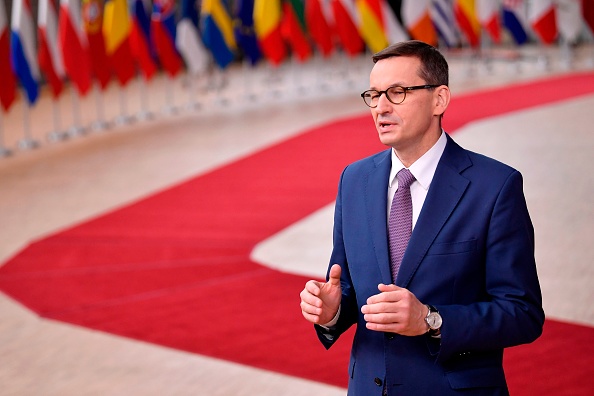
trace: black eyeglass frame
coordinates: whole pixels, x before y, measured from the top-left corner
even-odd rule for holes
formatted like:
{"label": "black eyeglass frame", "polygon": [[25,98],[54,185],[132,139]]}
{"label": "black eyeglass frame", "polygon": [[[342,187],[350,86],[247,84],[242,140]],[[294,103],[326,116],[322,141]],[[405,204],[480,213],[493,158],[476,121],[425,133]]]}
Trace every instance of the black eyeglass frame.
{"label": "black eyeglass frame", "polygon": [[[370,92],[374,92],[378,94],[378,102],[382,94],[385,94],[386,98],[392,103],[396,105],[403,103],[406,97],[406,93],[409,91],[423,89],[429,89],[439,87],[440,85],[425,84],[425,85],[412,86],[408,87],[404,87],[397,85],[390,86],[386,90],[380,91],[374,89],[365,91],[360,95],[364,101],[367,106],[371,108],[376,108],[377,104],[374,106],[370,106],[365,99],[365,95]],[[397,103],[393,101],[390,97],[387,92],[395,88],[403,88],[403,97],[401,101]]]}

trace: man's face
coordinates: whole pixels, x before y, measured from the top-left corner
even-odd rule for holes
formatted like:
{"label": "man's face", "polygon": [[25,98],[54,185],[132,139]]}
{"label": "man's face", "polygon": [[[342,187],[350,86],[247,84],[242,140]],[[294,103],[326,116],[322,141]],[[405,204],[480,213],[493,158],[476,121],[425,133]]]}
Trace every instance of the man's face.
{"label": "man's face", "polygon": [[[383,93],[379,99],[378,106],[371,111],[380,140],[384,144],[394,148],[396,152],[409,153],[420,152],[421,155],[432,146],[439,135],[439,117],[434,117],[436,96],[433,90],[421,89],[406,92],[405,100],[397,105],[390,102]],[[380,60],[374,65],[370,75],[370,89],[382,91],[393,85],[398,85],[406,87],[428,84],[419,76],[420,60],[415,57],[392,57]]]}

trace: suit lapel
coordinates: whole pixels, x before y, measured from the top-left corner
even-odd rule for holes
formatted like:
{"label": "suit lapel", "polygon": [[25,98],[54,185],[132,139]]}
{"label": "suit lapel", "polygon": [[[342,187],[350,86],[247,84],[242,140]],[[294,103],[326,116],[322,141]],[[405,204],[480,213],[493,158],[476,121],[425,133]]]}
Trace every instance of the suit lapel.
{"label": "suit lapel", "polygon": [[424,204],[412,234],[400,267],[396,284],[402,287],[407,287],[415,272],[425,256],[429,248],[457,205],[468,186],[469,181],[460,175],[461,171],[472,165],[470,160],[464,150],[459,146],[448,136],[448,141],[433,178]]}
{"label": "suit lapel", "polygon": [[392,282],[391,277],[387,230],[387,194],[388,180],[391,167],[391,150],[386,150],[384,154],[376,157],[375,166],[368,175],[365,193],[365,203],[371,229],[371,236],[377,260],[383,283],[388,284]]}

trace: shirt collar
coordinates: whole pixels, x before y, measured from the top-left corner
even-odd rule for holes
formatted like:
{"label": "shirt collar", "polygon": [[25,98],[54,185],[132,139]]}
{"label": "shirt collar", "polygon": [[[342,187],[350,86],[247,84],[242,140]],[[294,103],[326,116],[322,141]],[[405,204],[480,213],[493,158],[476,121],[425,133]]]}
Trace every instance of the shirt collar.
{"label": "shirt collar", "polygon": [[[408,168],[423,189],[428,190],[440,159],[446,146],[447,140],[445,132],[443,130],[437,142],[424,154]],[[390,189],[396,180],[396,175],[404,166],[396,155],[394,150],[392,148],[391,153],[392,164],[389,181]]]}

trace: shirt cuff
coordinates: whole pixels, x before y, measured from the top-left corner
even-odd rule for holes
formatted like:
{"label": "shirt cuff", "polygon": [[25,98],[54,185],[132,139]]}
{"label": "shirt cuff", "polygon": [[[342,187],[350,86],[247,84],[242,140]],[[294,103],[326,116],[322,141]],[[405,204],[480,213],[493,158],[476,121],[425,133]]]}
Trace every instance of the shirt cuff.
{"label": "shirt cuff", "polygon": [[338,321],[338,319],[340,315],[341,310],[341,306],[340,304],[337,312],[334,318],[329,322],[320,326],[328,330],[332,327],[335,326]]}

